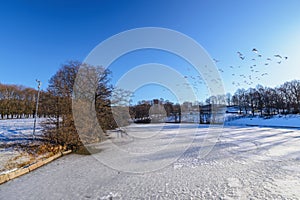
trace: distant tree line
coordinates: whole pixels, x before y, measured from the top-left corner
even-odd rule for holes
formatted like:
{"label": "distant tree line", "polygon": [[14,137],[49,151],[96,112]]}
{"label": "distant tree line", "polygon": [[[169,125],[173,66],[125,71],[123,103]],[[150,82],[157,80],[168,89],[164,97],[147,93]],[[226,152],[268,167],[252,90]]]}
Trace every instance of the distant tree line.
{"label": "distant tree line", "polygon": [[[36,104],[38,91],[36,89],[27,87],[21,85],[17,85],[1,84],[0,82],[0,119],[12,119],[31,118],[35,118]],[[45,91],[40,91],[39,106],[37,114],[37,117],[45,117],[43,118],[49,117],[54,114],[52,108],[48,106],[49,99],[54,98],[49,92]]]}
{"label": "distant tree line", "polygon": [[221,104],[225,102],[227,106],[234,106],[238,107],[240,113],[246,114],[250,114],[255,115],[255,113],[259,113],[261,115],[284,114],[296,114],[300,113],[300,80],[292,80],[294,81],[289,81],[279,86],[274,88],[268,87],[263,87],[262,85],[258,85],[254,88],[243,89],[239,89],[231,96],[229,93],[224,96],[214,96],[210,97],[206,100],[206,104],[214,103],[215,104]]}
{"label": "distant tree line", "polygon": [[[135,105],[130,106],[130,113],[131,117],[134,121],[149,122],[148,118],[152,120],[153,123],[153,116],[150,115],[160,114],[165,117],[172,117],[174,118],[174,122],[176,122],[180,123],[181,119],[182,113],[184,113],[192,111],[198,111],[199,109],[199,103],[197,103],[185,102],[181,104],[168,101],[169,100],[160,99],[146,100],[140,101]],[[156,110],[156,105],[159,105]]]}
{"label": "distant tree line", "polygon": [[244,89],[238,89],[232,97],[232,103],[238,106],[245,111],[246,115],[250,110],[253,115],[257,110],[261,115],[282,114],[296,114],[300,112],[300,80],[292,80],[294,81],[289,81],[279,86],[274,88],[268,87],[264,87],[259,85],[255,88],[250,88],[246,90]]}
{"label": "distant tree line", "polygon": [[38,92],[34,89],[23,86],[15,85],[0,84],[0,118],[2,119],[19,118],[27,118],[34,117],[35,111],[35,105],[37,93]]}
{"label": "distant tree line", "polygon": [[180,122],[182,113],[186,113],[192,110],[195,111],[199,111],[207,105],[211,105],[232,106],[238,109],[238,113],[247,115],[249,114],[253,115],[258,114],[262,115],[283,114],[300,114],[300,80],[292,80],[294,81],[289,81],[275,88],[267,87],[263,87],[262,85],[258,85],[254,88],[242,89],[238,89],[232,96],[229,92],[225,95],[210,96],[203,102],[194,103],[188,102],[184,102],[183,104],[173,103],[162,99],[158,100],[144,100],[137,103],[138,104],[130,106],[130,114],[132,119],[137,120],[141,120],[150,118],[150,109],[153,105],[158,103],[163,106],[165,112],[167,117],[173,116],[177,118],[176,122]]}

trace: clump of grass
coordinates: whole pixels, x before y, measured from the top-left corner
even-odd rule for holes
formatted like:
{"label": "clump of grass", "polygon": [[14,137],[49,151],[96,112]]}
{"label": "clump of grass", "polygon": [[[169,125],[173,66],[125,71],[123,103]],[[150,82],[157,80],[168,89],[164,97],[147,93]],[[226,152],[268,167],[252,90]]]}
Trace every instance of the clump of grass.
{"label": "clump of grass", "polygon": [[2,171],[12,170],[12,169],[25,167],[38,161],[52,156],[63,150],[64,149],[60,146],[56,146],[46,143],[40,143],[42,144],[34,143],[30,144],[26,143],[28,144],[16,144],[12,146],[14,151],[17,153],[9,159],[4,165],[4,169],[0,169]]}
{"label": "clump of grass", "polygon": [[10,170],[17,168],[21,168],[34,162],[35,160],[36,159],[29,154],[25,152],[24,152],[19,153],[8,160],[4,166],[4,167],[3,171]]}

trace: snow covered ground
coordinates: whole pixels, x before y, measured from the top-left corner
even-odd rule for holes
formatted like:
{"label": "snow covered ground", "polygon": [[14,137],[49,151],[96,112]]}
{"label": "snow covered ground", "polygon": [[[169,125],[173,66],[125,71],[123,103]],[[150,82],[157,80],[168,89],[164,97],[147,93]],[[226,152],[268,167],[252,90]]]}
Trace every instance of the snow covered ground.
{"label": "snow covered ground", "polygon": [[[14,141],[18,140],[22,140],[32,136],[34,123],[34,119],[30,118],[31,119],[16,119],[4,120],[0,120],[0,141],[1,143]],[[42,119],[37,119],[36,130],[36,135],[40,134],[41,130],[41,127],[39,123],[40,122],[45,119],[40,118]]]}
{"label": "snow covered ground", "polygon": [[245,126],[252,126],[271,127],[276,127],[281,128],[279,127],[286,128],[300,128],[300,115],[276,115],[274,116],[269,118],[263,117],[258,117],[260,116],[254,117],[243,117],[236,119],[232,121],[228,121],[225,123],[226,125]]}
{"label": "snow covered ground", "polygon": [[[20,152],[16,151],[12,148],[11,147],[7,148],[5,148],[5,146],[14,144],[15,143],[26,142],[27,138],[32,138],[34,119],[11,119],[9,120],[0,120],[0,173],[4,171],[5,166],[9,160],[13,159],[20,156]],[[44,119],[37,119],[36,134],[37,135],[41,134],[41,129],[42,129],[39,123]],[[23,157],[19,159],[24,161]],[[28,156],[26,159],[29,159]]]}
{"label": "snow covered ground", "polygon": [[125,128],[128,135],[124,134],[122,138],[119,133],[112,131],[111,139],[92,147],[101,149],[101,152],[90,156],[72,154],[61,158],[41,168],[26,175],[6,183],[0,186],[0,199],[300,199],[300,129],[292,129],[265,127],[253,127],[245,126],[240,123],[237,127],[233,124],[223,127],[210,127],[206,125],[185,124],[181,126],[177,124],[157,124],[135,125]]}

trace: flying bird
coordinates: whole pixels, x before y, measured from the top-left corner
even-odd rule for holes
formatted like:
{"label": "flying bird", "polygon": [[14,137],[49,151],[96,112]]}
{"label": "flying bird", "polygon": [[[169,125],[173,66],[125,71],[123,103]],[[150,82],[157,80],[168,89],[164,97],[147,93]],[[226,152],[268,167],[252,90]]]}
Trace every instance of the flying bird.
{"label": "flying bird", "polygon": [[282,56],[281,56],[277,54],[278,55],[274,55],[274,57],[278,57],[278,58],[282,59]]}
{"label": "flying bird", "polygon": [[257,53],[258,53],[258,51],[255,47],[254,49],[253,47],[252,52]]}
{"label": "flying bird", "polygon": [[244,60],[245,59],[245,55],[244,57],[242,53],[238,51],[237,54],[238,54],[240,59]]}

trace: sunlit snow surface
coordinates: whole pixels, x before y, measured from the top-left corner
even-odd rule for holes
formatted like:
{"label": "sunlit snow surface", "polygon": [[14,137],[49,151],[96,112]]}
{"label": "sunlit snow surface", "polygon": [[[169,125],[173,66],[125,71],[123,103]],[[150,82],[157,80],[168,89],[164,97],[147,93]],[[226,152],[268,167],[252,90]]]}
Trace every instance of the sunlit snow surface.
{"label": "sunlit snow surface", "polygon": [[[174,124],[164,124],[163,135],[143,140],[135,140],[126,142],[126,137],[113,139],[115,144],[120,143],[117,150],[103,144],[104,151],[93,156],[108,167],[125,173],[126,179],[120,178],[120,182],[115,181],[102,186],[101,191],[109,191],[116,199],[141,198],[192,199],[300,199],[300,129],[290,128],[250,127],[244,125],[234,126],[227,125],[213,130],[215,132],[222,132],[213,148],[208,155],[203,158],[198,156],[205,147],[202,143],[209,130],[209,126],[203,125],[198,126],[185,124],[178,133]],[[137,135],[139,131],[143,137],[148,133],[153,133],[158,126],[154,124],[135,126],[127,129]],[[166,148],[158,154],[152,152],[133,157],[134,153],[155,149]],[[155,166],[158,171],[150,171],[136,175],[126,175],[126,171],[135,171],[152,170]],[[106,199],[108,194],[99,191],[98,195]],[[187,146],[188,138],[193,138],[193,142]],[[182,148],[186,148],[182,155],[177,154]],[[175,159],[170,165],[165,165],[168,160]],[[120,149],[128,153],[120,155]],[[171,143],[168,139],[176,137]],[[117,189],[113,184],[117,184]]]}
{"label": "sunlit snow surface", "polygon": [[[287,120],[278,116],[277,123],[265,128],[270,119],[241,119],[233,121],[223,127],[215,128],[214,132],[221,133],[209,154],[204,157],[199,157],[199,153],[203,147],[202,141],[207,137],[209,126],[203,125],[184,124],[178,132],[178,124],[159,124],[135,125],[125,128],[128,132],[122,136],[116,131],[111,132],[111,139],[98,145],[102,151],[92,156],[85,156],[73,154],[57,160],[32,173],[1,186],[0,191],[0,199],[26,199],[30,198],[39,199],[46,197],[50,199],[166,199],[300,199],[300,130],[296,128],[290,128],[299,126],[299,116],[294,116],[287,119],[295,122],[289,124],[288,128],[281,128],[286,124],[280,124],[279,120]],[[258,126],[246,126],[255,120]],[[160,153],[156,153],[155,149],[163,149]],[[174,160],[169,165],[165,165],[169,160]]]}
{"label": "sunlit snow surface", "polygon": [[[29,119],[14,119],[4,120],[0,120],[0,141],[1,143],[14,141],[19,140],[24,140],[29,137],[32,137],[33,131],[34,121],[35,120],[31,118]],[[40,122],[45,119],[37,119],[36,127],[36,131],[35,134],[37,135],[41,133],[41,129]]]}

